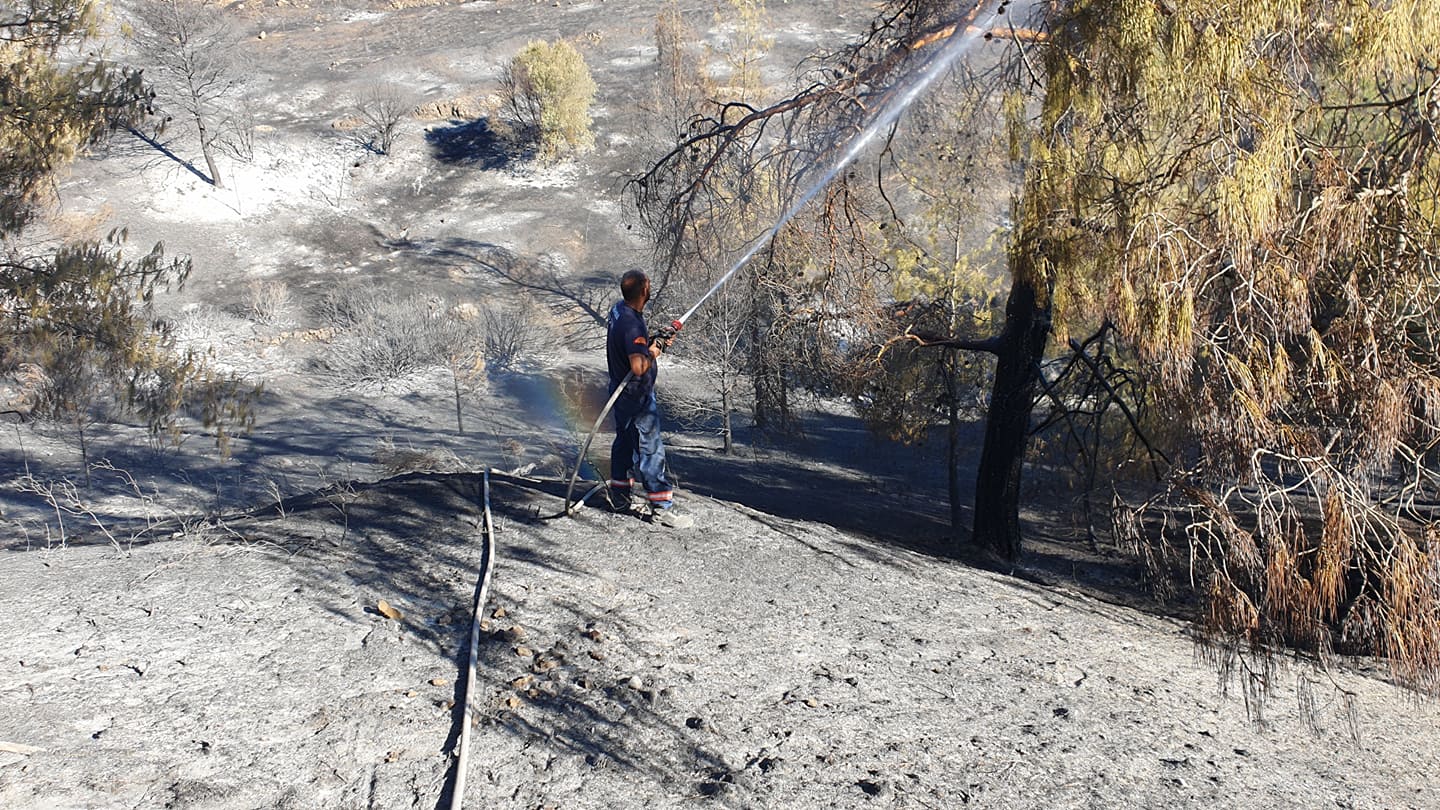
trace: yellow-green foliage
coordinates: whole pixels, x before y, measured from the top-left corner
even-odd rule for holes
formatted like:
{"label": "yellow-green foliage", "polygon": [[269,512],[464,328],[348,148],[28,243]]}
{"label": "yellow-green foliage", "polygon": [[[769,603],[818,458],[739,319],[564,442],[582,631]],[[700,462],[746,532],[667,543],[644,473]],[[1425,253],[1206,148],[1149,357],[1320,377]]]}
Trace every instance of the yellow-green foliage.
{"label": "yellow-green foliage", "polygon": [[[966,240],[982,213],[968,178],[995,172],[1011,143],[1003,129],[990,130],[977,111],[962,106],[961,110],[939,120],[925,149],[907,161],[908,192],[926,202],[902,222],[890,222],[881,233],[885,240],[885,264],[890,268],[891,296],[897,303],[898,323],[889,327],[907,335],[890,341],[861,379],[857,401],[871,427],[903,442],[923,441],[938,419],[958,416],[977,401],[975,394],[985,383],[988,367],[964,353],[922,346],[929,337],[979,340],[997,333],[1001,327],[1002,276],[995,270],[1002,262],[1004,234],[997,232],[982,244],[967,247]],[[1015,122],[1023,112],[1018,109],[1001,110],[1000,115]]]}
{"label": "yellow-green foliage", "polygon": [[[1179,477],[1201,519],[1191,527],[1192,553],[1210,572],[1211,627],[1253,642],[1288,641],[1324,651],[1332,644],[1392,656],[1403,671],[1435,686],[1440,667],[1440,571],[1426,533],[1399,519],[1373,490],[1377,472],[1433,482],[1426,453],[1440,446],[1440,424],[1418,415],[1440,381],[1440,205],[1440,156],[1433,133],[1440,116],[1440,8],[1428,0],[1256,0],[1252,2],[1077,0],[1063,11],[1046,64],[1047,88],[1017,225],[1016,247],[1024,269],[1054,262],[1057,333],[1103,319],[1113,323],[1137,357],[1154,395],[1200,460]],[[1262,509],[1235,496],[1237,483],[1258,491]]]}
{"label": "yellow-green foliage", "polygon": [[772,25],[763,0],[726,0],[714,16],[717,26],[730,29],[729,43],[717,54],[711,53],[712,58],[716,56],[724,63],[729,74],[724,77],[723,89],[727,98],[756,105],[763,103],[769,89],[761,73],[762,62],[773,45]]}
{"label": "yellow-green foliage", "polygon": [[138,78],[101,63],[75,64],[57,57],[60,46],[84,41],[94,29],[98,16],[93,3],[82,0],[52,0],[30,4],[26,13],[6,14],[6,27],[0,30],[0,236],[24,226],[32,216],[36,195],[52,171],[72,159],[79,149],[100,135],[112,118],[121,118],[134,111],[139,94]]}
{"label": "yellow-green foliage", "polygon": [[552,42],[531,41],[515,56],[508,67],[502,84],[506,105],[518,122],[534,140],[539,159],[553,160],[567,153],[588,151],[594,144],[590,113],[597,88],[580,52],[565,39]]}

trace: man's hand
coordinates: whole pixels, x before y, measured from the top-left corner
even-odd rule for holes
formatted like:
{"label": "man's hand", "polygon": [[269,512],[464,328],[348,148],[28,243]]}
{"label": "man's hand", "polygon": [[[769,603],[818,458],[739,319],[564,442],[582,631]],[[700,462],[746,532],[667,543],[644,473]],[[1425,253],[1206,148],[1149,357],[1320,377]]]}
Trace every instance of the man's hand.
{"label": "man's hand", "polygon": [[652,332],[651,339],[652,346],[659,346],[662,352],[667,349],[669,344],[676,338],[683,325],[677,320],[666,326],[662,326],[657,328]]}

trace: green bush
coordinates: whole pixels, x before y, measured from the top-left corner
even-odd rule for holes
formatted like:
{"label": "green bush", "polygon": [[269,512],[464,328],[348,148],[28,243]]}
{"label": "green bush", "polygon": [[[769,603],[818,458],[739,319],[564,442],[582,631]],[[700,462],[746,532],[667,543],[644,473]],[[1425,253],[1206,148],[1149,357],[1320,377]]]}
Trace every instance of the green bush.
{"label": "green bush", "polygon": [[552,43],[531,41],[505,66],[501,80],[501,94],[504,110],[517,137],[534,144],[537,158],[543,161],[555,160],[567,153],[593,149],[590,111],[597,88],[580,53],[569,42],[558,40]]}

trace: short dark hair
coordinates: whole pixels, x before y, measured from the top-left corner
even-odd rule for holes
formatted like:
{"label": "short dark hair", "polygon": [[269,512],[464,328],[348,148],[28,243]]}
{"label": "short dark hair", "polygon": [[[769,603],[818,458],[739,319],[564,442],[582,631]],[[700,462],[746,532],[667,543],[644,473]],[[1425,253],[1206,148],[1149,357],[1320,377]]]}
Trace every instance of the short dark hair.
{"label": "short dark hair", "polygon": [[636,269],[628,270],[622,277],[620,284],[622,295],[625,301],[636,304],[643,296],[648,279],[647,275],[643,271]]}

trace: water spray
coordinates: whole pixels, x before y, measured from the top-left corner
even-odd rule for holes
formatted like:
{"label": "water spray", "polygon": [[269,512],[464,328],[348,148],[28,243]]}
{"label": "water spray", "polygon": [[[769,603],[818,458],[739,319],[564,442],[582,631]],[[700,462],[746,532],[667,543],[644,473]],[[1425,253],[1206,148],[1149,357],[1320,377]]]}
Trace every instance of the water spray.
{"label": "water spray", "polygon": [[881,132],[890,127],[933,82],[946,72],[956,58],[987,31],[1005,10],[1008,0],[973,30],[959,36],[940,51],[921,72],[913,84],[889,103],[851,142],[822,175],[782,213],[773,226],[760,236],[729,270],[682,315],[672,323],[677,332],[710,297],[721,288],[761,250],[822,190],[867,148]]}
{"label": "water spray", "polygon": [[[979,39],[990,39],[988,32],[1006,11],[1011,0],[1003,0],[982,22],[971,22],[965,32],[959,33],[926,63],[909,87],[891,99],[869,123],[862,129],[819,177],[815,180],[711,287],[682,315],[672,321],[663,339],[668,342],[678,333],[703,304],[726,284],[744,267],[822,190],[866,149],[882,132],[891,127],[925,90],[947,71],[957,58]],[[632,375],[627,374],[602,409],[581,449],[567,487],[564,514],[568,514],[603,487],[603,482],[593,487],[581,499],[572,502],[574,487],[586,454],[600,426]]]}

